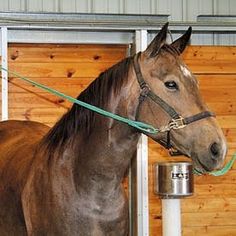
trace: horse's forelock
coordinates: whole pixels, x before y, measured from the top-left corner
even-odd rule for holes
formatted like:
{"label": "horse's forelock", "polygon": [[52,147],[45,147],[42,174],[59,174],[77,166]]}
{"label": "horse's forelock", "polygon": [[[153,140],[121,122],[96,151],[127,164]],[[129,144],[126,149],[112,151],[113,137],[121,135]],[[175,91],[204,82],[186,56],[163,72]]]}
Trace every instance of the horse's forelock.
{"label": "horse's forelock", "polygon": [[166,52],[168,52],[173,55],[175,56],[179,56],[181,53],[178,51],[179,50],[172,45],[170,44],[164,44],[161,49]]}

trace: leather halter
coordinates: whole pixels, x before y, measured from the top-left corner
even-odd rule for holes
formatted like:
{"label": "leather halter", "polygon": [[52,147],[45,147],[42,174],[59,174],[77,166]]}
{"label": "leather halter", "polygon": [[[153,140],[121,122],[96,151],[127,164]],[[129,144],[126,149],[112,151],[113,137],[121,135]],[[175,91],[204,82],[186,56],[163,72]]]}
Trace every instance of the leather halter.
{"label": "leather halter", "polygon": [[[215,117],[215,114],[209,111],[204,111],[194,115],[187,117],[184,118],[176,112],[176,110],[167,103],[161,98],[153,92],[149,86],[145,81],[143,77],[141,72],[140,67],[138,60],[140,55],[141,55],[141,52],[140,52],[134,56],[134,68],[139,85],[140,85],[141,91],[139,99],[139,105],[148,97],[149,98],[161,107],[171,118],[167,126],[164,126],[160,128],[160,132],[167,132],[167,137],[166,141],[162,140],[161,139],[160,144],[164,146],[165,148],[169,149],[171,155],[177,155],[181,154],[178,150],[174,150],[170,142],[170,131],[172,130],[184,128],[185,126],[190,124],[196,121],[209,117]],[[139,111],[139,107],[138,108],[138,113]]]}

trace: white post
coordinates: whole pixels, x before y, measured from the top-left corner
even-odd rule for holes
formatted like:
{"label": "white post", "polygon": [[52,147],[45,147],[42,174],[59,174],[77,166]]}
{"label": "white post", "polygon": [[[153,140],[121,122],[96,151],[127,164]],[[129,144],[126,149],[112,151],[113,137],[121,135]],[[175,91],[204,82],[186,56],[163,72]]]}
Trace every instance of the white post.
{"label": "white post", "polygon": [[142,134],[138,144],[137,153],[137,212],[138,236],[148,236],[149,234],[149,208],[148,187],[148,140],[147,136],[143,135]]}
{"label": "white post", "polygon": [[162,199],[162,235],[165,236],[181,236],[181,212],[180,199]]}
{"label": "white post", "polygon": [[[137,206],[137,222],[138,232],[137,236],[148,236],[149,234],[149,209],[148,186],[148,140],[147,136],[143,135],[142,134],[138,144],[137,151]],[[146,49],[147,45],[147,30],[137,30],[136,33],[136,52],[143,51]]]}
{"label": "white post", "polygon": [[[4,70],[1,71],[2,75],[2,120],[7,120],[8,118],[8,72]],[[1,64],[3,68],[8,69],[8,44],[7,31],[7,27],[1,27]]]}

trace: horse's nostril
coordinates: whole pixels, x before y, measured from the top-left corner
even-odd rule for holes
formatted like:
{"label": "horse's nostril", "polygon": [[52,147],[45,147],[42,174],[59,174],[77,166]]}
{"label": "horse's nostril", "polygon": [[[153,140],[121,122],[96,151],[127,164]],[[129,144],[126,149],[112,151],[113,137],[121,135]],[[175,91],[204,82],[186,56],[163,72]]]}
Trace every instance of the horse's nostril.
{"label": "horse's nostril", "polygon": [[212,155],[212,158],[215,159],[219,156],[220,149],[219,145],[215,142],[210,146],[210,151]]}

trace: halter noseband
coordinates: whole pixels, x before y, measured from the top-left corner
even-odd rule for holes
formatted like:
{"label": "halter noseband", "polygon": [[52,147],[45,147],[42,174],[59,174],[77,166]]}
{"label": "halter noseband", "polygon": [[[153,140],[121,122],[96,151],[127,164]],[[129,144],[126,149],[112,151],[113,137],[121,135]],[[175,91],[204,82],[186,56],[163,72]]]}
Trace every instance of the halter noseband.
{"label": "halter noseband", "polygon": [[[180,152],[172,149],[173,148],[170,142],[170,131],[173,129],[179,129],[183,128],[187,125],[199,120],[209,117],[213,117],[216,115],[215,114],[209,111],[204,111],[189,117],[184,118],[176,112],[177,111],[157,95],[154,93],[152,91],[148,85],[145,81],[142,75],[138,61],[139,55],[140,57],[141,52],[140,52],[134,56],[134,68],[139,85],[140,85],[141,91],[139,99],[139,104],[138,106],[144,101],[146,97],[148,97],[157,104],[172,118],[168,124],[168,125],[164,126],[160,128],[160,132],[167,132],[167,139],[166,141],[162,140],[160,142],[165,148],[169,149],[171,155],[177,155],[181,154]],[[139,107],[138,108],[139,111]]]}

